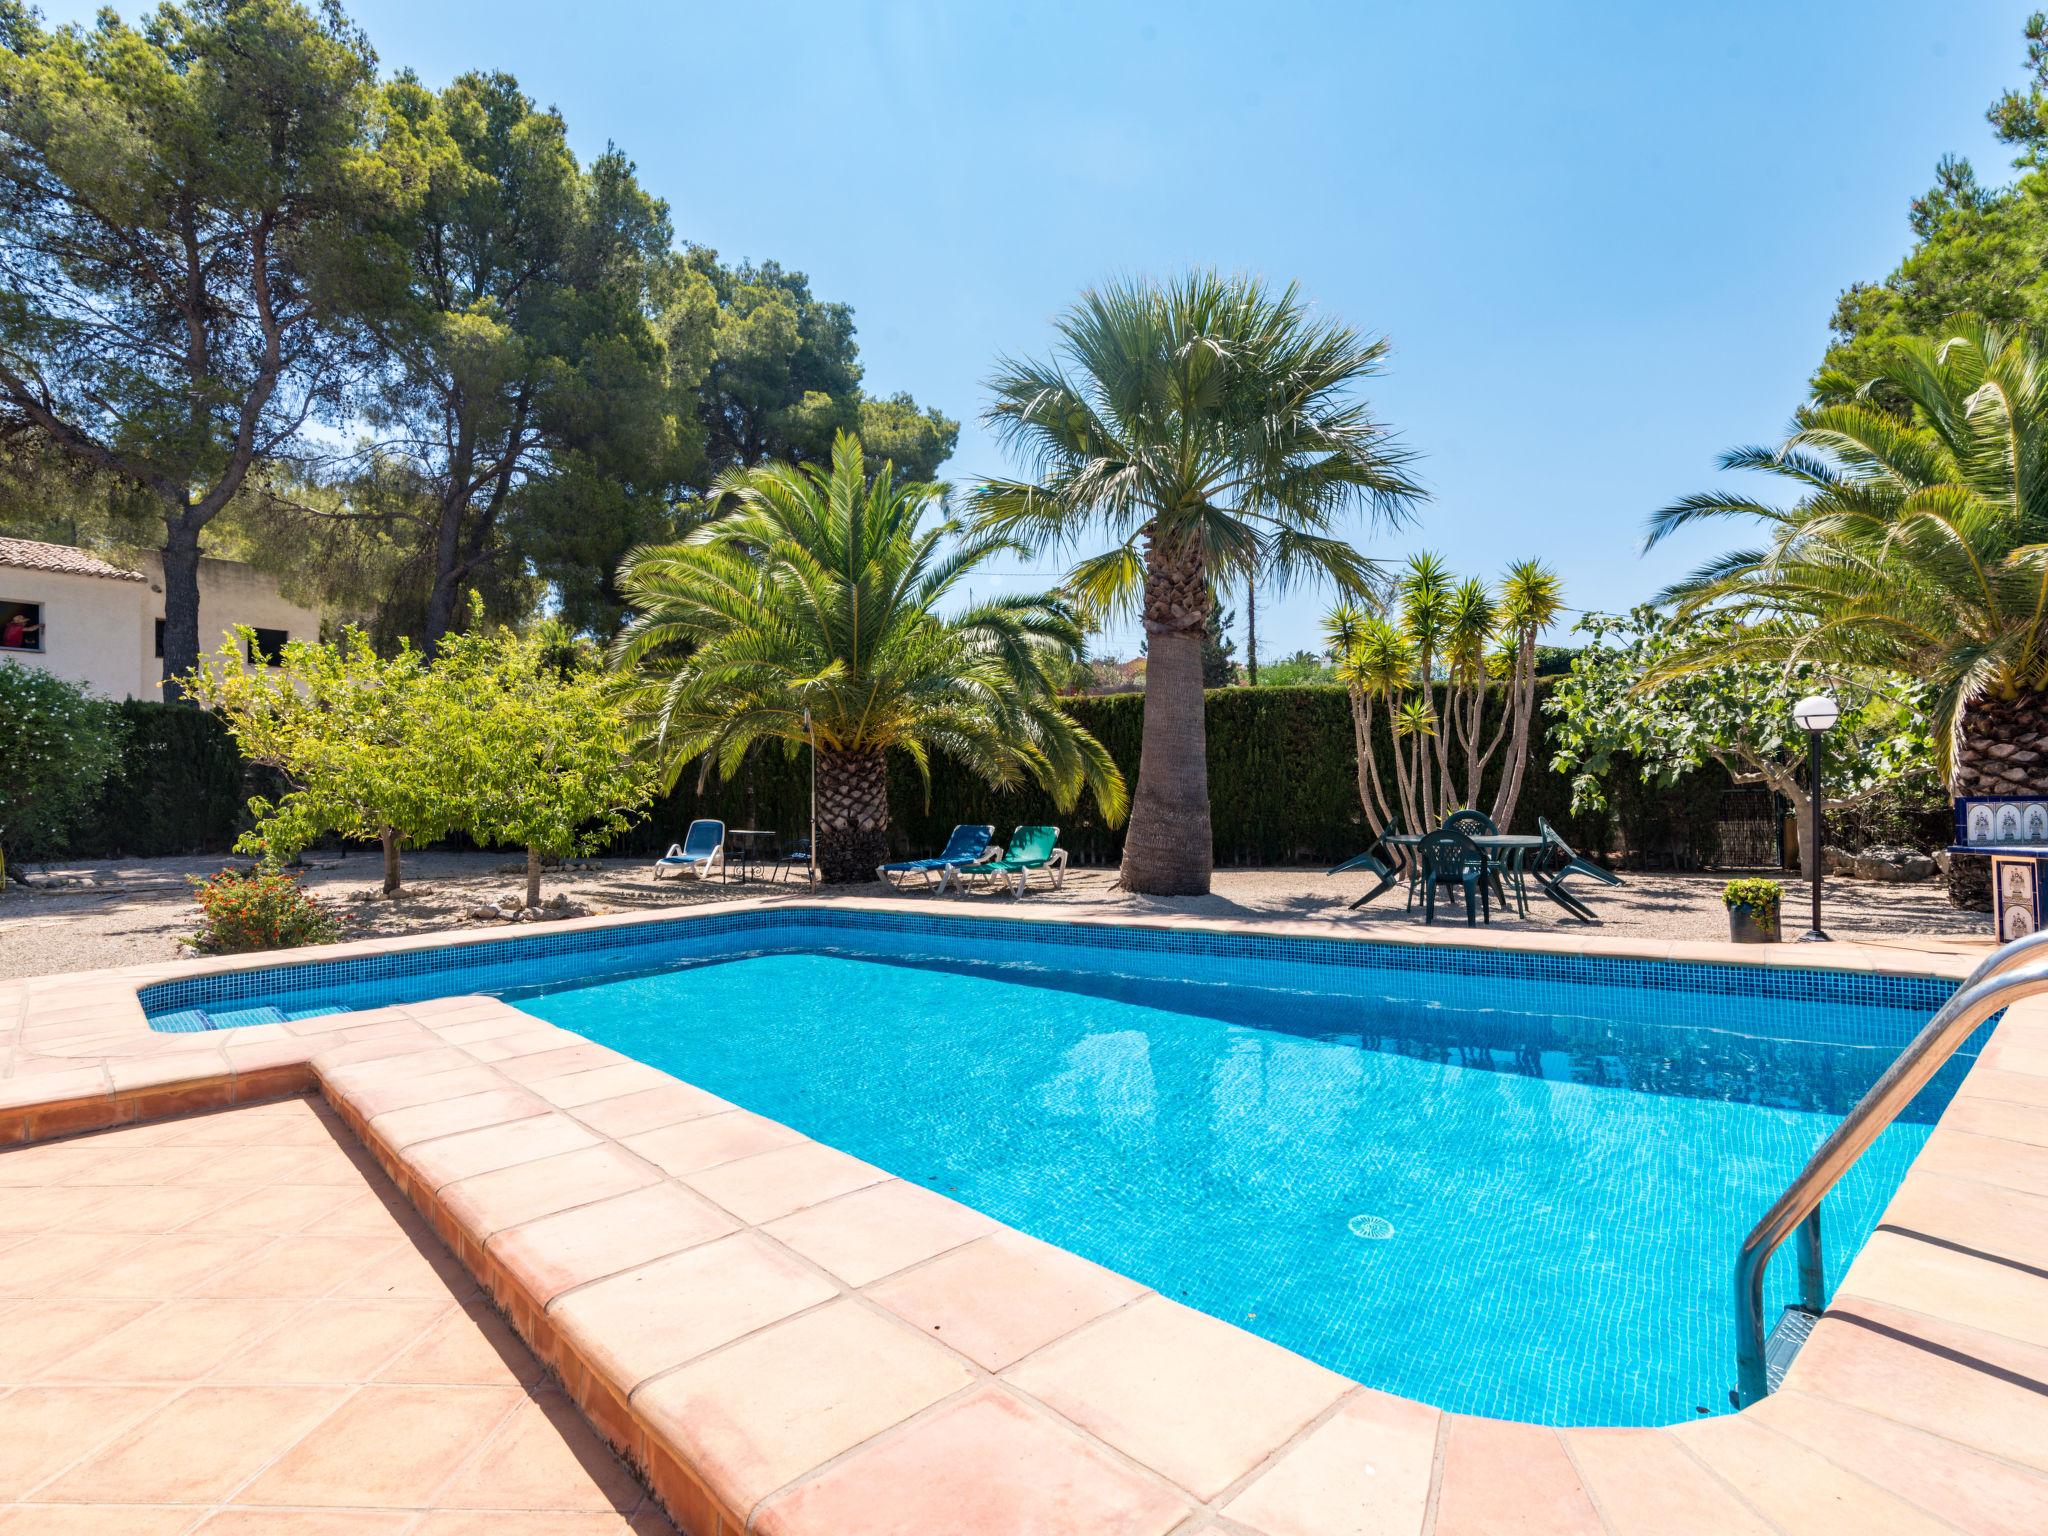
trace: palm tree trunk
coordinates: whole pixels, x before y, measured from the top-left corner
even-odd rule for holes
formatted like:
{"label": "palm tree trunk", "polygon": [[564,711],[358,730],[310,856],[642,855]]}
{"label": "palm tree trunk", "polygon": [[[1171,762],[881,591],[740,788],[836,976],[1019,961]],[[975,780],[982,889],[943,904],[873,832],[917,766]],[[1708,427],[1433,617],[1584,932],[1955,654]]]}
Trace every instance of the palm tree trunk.
{"label": "palm tree trunk", "polygon": [[1258,660],[1256,620],[1257,606],[1256,578],[1248,579],[1246,596],[1247,610],[1247,674],[1249,686],[1257,687],[1258,682]]}
{"label": "palm tree trunk", "polygon": [[879,751],[863,752],[821,750],[817,755],[817,866],[821,879],[829,884],[873,880],[876,867],[887,860],[889,817],[885,755]]}
{"label": "palm tree trunk", "polygon": [[[2007,699],[1985,694],[1965,707],[1956,745],[1951,789],[1956,798],[1990,796],[2048,796],[2048,693],[2028,691]],[[1951,903],[1966,910],[1990,911],[1991,899],[1988,856],[1960,855],[1950,858],[1948,882]]]}
{"label": "palm tree trunk", "polygon": [[1204,895],[1210,890],[1213,854],[1206,760],[1205,705],[1202,675],[1202,647],[1209,602],[1200,552],[1185,543],[1166,547],[1148,536],[1143,616],[1147,639],[1147,670],[1138,779],[1132,801],[1120,875],[1123,890],[1159,895]]}

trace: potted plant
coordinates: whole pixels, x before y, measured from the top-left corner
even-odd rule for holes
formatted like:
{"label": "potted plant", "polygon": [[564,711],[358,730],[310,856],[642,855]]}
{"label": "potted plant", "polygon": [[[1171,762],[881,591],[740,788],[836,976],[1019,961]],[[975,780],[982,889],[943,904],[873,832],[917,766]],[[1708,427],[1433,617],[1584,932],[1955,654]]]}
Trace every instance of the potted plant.
{"label": "potted plant", "polygon": [[1782,882],[1761,878],[1729,880],[1724,889],[1724,900],[1729,912],[1731,941],[1738,943],[1776,943],[1780,936],[1780,910],[1783,893]]}

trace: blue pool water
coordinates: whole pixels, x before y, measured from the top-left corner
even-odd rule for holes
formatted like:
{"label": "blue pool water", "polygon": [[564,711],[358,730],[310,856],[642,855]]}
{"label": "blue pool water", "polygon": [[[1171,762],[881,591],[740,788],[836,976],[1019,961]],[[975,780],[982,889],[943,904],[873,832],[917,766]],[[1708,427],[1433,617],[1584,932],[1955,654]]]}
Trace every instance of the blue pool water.
{"label": "blue pool water", "polygon": [[[1337,945],[936,919],[870,920],[807,914],[710,920],[488,946],[172,984],[144,994],[157,1027],[191,1028],[483,990],[1108,1266],[1371,1385],[1454,1410],[1561,1424],[1650,1424],[1726,1411],[1734,1374],[1730,1268],[1741,1236],[1949,989],[1928,981],[1359,944]],[[1960,1055],[1858,1164],[1825,1207],[1830,1275],[1846,1268],[1971,1058]],[[1769,1316],[1793,1296],[1789,1253],[1772,1272]]]}

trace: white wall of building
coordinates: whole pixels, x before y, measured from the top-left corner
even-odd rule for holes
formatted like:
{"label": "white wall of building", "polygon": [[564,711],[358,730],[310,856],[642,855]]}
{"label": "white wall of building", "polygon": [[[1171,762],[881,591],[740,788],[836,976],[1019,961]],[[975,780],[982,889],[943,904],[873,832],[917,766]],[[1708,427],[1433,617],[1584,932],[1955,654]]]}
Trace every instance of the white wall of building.
{"label": "white wall of building", "polygon": [[[156,651],[156,622],[164,616],[161,561],[152,553],[134,562],[146,579],[138,581],[0,565],[0,601],[36,603],[42,607],[41,651],[0,650],[0,658],[47,669],[110,697],[161,698],[161,660]],[[207,559],[200,562],[200,643],[203,654],[219,648],[235,624],[282,631],[291,639],[319,639],[319,613],[283,598],[272,576],[235,562]]]}

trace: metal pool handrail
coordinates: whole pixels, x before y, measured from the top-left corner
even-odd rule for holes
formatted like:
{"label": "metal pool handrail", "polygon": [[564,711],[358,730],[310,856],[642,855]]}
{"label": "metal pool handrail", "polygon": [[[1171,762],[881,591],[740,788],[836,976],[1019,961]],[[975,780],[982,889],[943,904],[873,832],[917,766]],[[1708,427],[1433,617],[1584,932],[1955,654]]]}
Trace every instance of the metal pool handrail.
{"label": "metal pool handrail", "polygon": [[1819,1147],[1797,1177],[1745,1239],[1736,1264],[1739,1404],[1745,1406],[1768,1395],[1763,1297],[1763,1276],[1773,1252],[1796,1228],[1800,1235],[1801,1303],[1812,1311],[1822,1311],[1826,1300],[1820,1229],[1821,1199],[1963,1042],[1990,1017],[2012,1004],[2048,990],[2048,929],[2005,944],[1980,964]]}

